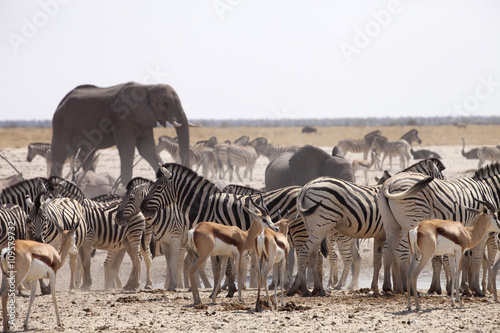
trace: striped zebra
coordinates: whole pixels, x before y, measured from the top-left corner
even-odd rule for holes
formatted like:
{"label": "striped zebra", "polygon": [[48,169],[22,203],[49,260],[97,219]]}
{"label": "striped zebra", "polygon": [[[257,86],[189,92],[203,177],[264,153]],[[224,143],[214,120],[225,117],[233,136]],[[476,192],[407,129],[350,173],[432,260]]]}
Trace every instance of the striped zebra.
{"label": "striped zebra", "polygon": [[492,147],[486,146],[484,146],[477,149],[477,156],[479,160],[478,167],[479,169],[483,166],[486,161],[489,161],[499,163],[500,161],[500,147],[498,146]]}
{"label": "striped zebra", "polygon": [[[47,198],[45,192],[39,192],[35,198],[34,202],[28,201],[30,208],[26,221],[26,228],[27,238],[36,241],[53,245],[55,248],[59,248],[61,239],[61,234],[55,226],[55,224],[59,225],[63,230],[71,230],[74,222],[78,224],[75,234],[77,249],[84,243],[84,240],[87,235],[87,224],[85,221],[85,217],[82,206],[75,200],[64,198],[56,198],[58,199]],[[75,289],[75,276],[77,260],[78,255],[70,254],[70,268],[71,272],[70,285],[70,291]]]}
{"label": "striped zebra", "polygon": [[[170,153],[170,154],[176,163],[180,163],[181,158],[180,157],[180,150],[178,142],[174,139],[170,137],[166,136],[162,136],[158,138],[158,143],[156,148],[158,153],[164,150]],[[197,149],[189,148],[189,166],[191,169],[193,165],[200,165],[202,160],[202,156],[201,152]]]}
{"label": "striped zebra", "polygon": [[233,175],[233,169],[240,182],[242,179],[239,172],[240,167],[245,167],[244,176],[245,177],[249,176],[249,180],[252,181],[253,179],[253,170],[258,157],[257,153],[254,147],[250,145],[244,146],[239,145],[235,144],[230,144],[227,149],[227,161],[229,169],[229,181],[232,181]]}
{"label": "striped zebra", "polygon": [[[146,219],[146,223],[152,228],[153,234],[156,240],[163,247],[166,243],[169,251],[164,253],[167,263],[167,268],[165,284],[165,289],[173,292],[180,282],[182,288],[182,276],[184,256],[186,252],[187,231],[192,227],[185,219],[175,206],[171,205],[157,212]],[[145,198],[150,189],[154,184],[151,180],[143,179],[137,177],[131,180],[127,186],[127,189],[118,208],[117,219],[125,221],[141,212],[141,203]],[[206,276],[203,276],[204,281],[207,281]]]}
{"label": "striped zebra", "polygon": [[26,200],[27,196],[32,202],[36,197],[38,193],[42,191],[47,193],[47,195],[51,196],[54,190],[51,182],[47,179],[42,177],[38,177],[22,181],[5,189],[4,189],[0,195],[0,204],[15,204],[21,207],[25,213],[28,213],[30,209],[27,201]]}
{"label": "striped zebra", "polygon": [[[226,225],[234,225],[245,231],[251,225],[251,217],[242,207],[249,204],[250,200],[249,196],[240,196],[221,192],[212,182],[198,175],[190,169],[177,164],[165,164],[158,172],[155,184],[142,204],[142,211],[146,216],[162,209],[172,204],[176,205],[189,223],[196,224],[203,221],[217,222]],[[301,187],[295,186],[268,192],[262,194],[262,200],[269,211],[273,220],[277,219],[279,209],[283,212],[288,210],[291,216],[295,216],[297,212],[296,205],[296,196]],[[300,247],[307,238],[307,232],[301,218],[297,218],[291,223],[289,233],[293,246]],[[229,275],[229,297],[233,296],[235,289],[234,282]],[[260,195],[255,195],[255,202],[260,203]]]}
{"label": "striped zebra", "polygon": [[[496,163],[477,170],[473,177],[465,177],[450,181],[426,178],[420,174],[408,173],[399,173],[384,183],[379,203],[383,218],[384,228],[387,234],[388,249],[384,256],[385,271],[389,269],[395,258],[396,248],[402,239],[407,241],[406,232],[422,220],[433,219],[442,219],[459,221],[467,226],[473,220],[473,216],[467,212],[466,207],[478,208],[479,204],[473,198],[485,197],[485,201],[492,202],[496,207],[500,207],[500,166]],[[476,295],[484,295],[479,284],[479,274],[486,238],[485,240],[472,250],[470,288]],[[400,257],[400,263],[403,272],[407,268],[408,248],[401,245],[396,250],[403,253]],[[389,290],[391,285],[384,285],[384,290]]]}
{"label": "striped zebra", "polygon": [[138,289],[140,282],[141,261],[144,257],[147,275],[145,288],[152,288],[151,274],[152,256],[149,247],[152,235],[152,229],[146,227],[144,215],[138,214],[130,217],[129,221],[115,220],[120,200],[105,202],[97,202],[91,199],[86,199],[81,191],[74,183],[59,177],[51,177],[50,180],[53,185],[55,194],[75,199],[81,203],[88,226],[87,236],[85,243],[83,258],[84,278],[83,289],[90,289],[92,282],[90,274],[90,254],[93,249],[103,250],[108,252],[104,265],[105,271],[105,289],[109,289],[114,281],[117,288],[122,288],[119,272],[119,268],[125,251],[129,254],[133,267],[127,283],[123,288],[127,290]]}
{"label": "striped zebra", "polygon": [[377,151],[378,155],[384,154],[383,155],[378,169],[382,169],[384,161],[388,155],[390,163],[390,168],[392,168],[392,156],[399,156],[401,169],[404,169],[409,162],[411,158],[411,148],[413,141],[419,144],[422,142],[418,135],[418,131],[416,129],[412,129],[406,133],[399,139],[395,141],[390,141],[386,138],[382,136],[375,137],[372,143],[372,149]]}
{"label": "striped zebra", "polygon": [[347,155],[348,152],[357,153],[363,153],[363,159],[367,161],[368,153],[372,148],[372,145],[374,138],[381,135],[381,130],[375,130],[365,135],[363,139],[361,140],[346,139],[342,139],[338,142],[337,146],[341,149],[344,155]]}
{"label": "striped zebra", "polygon": [[39,142],[35,143],[29,143],[28,148],[27,161],[30,162],[37,156],[41,156],[47,160],[47,166],[50,167],[49,163],[50,159],[47,159],[47,154],[49,153],[50,149],[50,143],[42,143]]}
{"label": "striped zebra", "polygon": [[26,233],[25,222],[27,215],[21,208],[20,206],[12,204],[2,204],[0,207],[0,250],[7,245],[10,238],[10,242],[14,239],[26,239]]}
{"label": "striped zebra", "polygon": [[[379,294],[378,283],[379,272],[382,266],[382,251],[384,247],[386,237],[382,222],[382,217],[379,206],[378,200],[383,185],[365,186],[334,178],[322,177],[314,180],[303,186],[297,197],[297,208],[303,219],[309,233],[307,240],[298,252],[298,272],[293,285],[287,294],[292,296],[300,289],[305,297],[310,295],[306,285],[305,274],[308,261],[315,267],[316,258],[321,241],[328,235],[335,232],[351,238],[351,245],[345,238],[342,243],[349,246],[350,250],[356,249],[352,243],[359,238],[374,238],[373,262],[374,272],[370,289]],[[428,159],[412,165],[410,169],[425,177],[429,174],[436,175],[437,171],[444,171],[444,166],[438,159]],[[313,294],[320,295],[326,295],[317,271],[313,270],[314,276],[314,287]],[[384,284],[390,283],[390,274],[384,274]],[[359,268],[353,272],[353,280],[358,278]],[[356,258],[360,254],[354,254]]]}
{"label": "striped zebra", "polygon": [[294,153],[295,152],[299,150],[300,146],[293,145],[291,146],[275,146],[271,144],[267,144],[260,154],[266,157],[269,161],[270,162],[283,153],[288,152]]}

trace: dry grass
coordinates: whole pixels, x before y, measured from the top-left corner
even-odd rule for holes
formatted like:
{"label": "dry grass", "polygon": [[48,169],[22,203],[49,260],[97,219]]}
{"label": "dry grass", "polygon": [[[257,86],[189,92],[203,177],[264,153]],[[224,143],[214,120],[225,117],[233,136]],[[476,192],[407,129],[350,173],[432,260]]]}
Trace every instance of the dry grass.
{"label": "dry grass", "polygon": [[[366,133],[380,128],[383,135],[392,140],[397,139],[413,127],[391,126],[393,127],[320,127],[317,134],[302,134],[300,127],[275,127],[271,128],[241,127],[216,128],[210,127],[191,128],[191,143],[207,139],[212,136],[217,136],[220,142],[228,139],[233,140],[243,135],[248,135],[251,139],[260,136],[268,137],[269,142],[277,145],[310,144],[317,146],[335,146],[341,138],[361,139]],[[461,138],[465,137],[467,146],[488,145],[498,145],[500,141],[496,133],[500,132],[500,125],[469,125],[466,130],[450,126],[425,126],[417,127],[424,146],[457,145],[461,145]],[[40,128],[0,128],[0,148],[22,148],[33,142],[51,142],[52,129]],[[175,128],[155,128],[155,138],[163,135],[176,136]]]}

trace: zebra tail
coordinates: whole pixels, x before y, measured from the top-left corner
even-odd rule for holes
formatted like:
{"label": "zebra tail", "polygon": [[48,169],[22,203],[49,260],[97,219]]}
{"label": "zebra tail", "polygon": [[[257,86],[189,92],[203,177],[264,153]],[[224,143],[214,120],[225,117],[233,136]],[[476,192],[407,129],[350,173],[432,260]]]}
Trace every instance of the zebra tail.
{"label": "zebra tail", "polygon": [[316,204],[314,204],[314,205],[309,208],[305,209],[301,206],[303,205],[298,205],[298,209],[300,212],[302,214],[306,216],[313,214],[321,204],[322,202],[322,200],[318,202],[312,199],[309,199]]}
{"label": "zebra tail", "polygon": [[385,186],[384,192],[384,196],[389,199],[405,199],[412,195],[413,195],[419,192],[425,188],[428,184],[434,180],[434,178],[432,177],[427,177],[414,184],[413,186],[402,192],[395,194],[393,194],[389,193],[389,188]]}
{"label": "zebra tail", "polygon": [[327,238],[325,237],[321,243],[320,248],[322,254],[324,258],[328,258],[328,249]]}
{"label": "zebra tail", "polygon": [[[161,250],[157,245],[156,239],[153,234],[152,238],[151,236],[150,245],[150,250],[152,257],[153,258],[154,258],[161,255]],[[146,242],[145,241],[144,236],[143,239],[141,241],[141,246],[145,246],[142,244]],[[145,250],[145,247],[144,248]]]}
{"label": "zebra tail", "polygon": [[421,254],[421,253],[418,247],[417,238],[418,233],[417,228],[418,227],[416,227],[409,230],[408,235],[409,244],[410,252],[414,254],[417,260],[420,260]]}

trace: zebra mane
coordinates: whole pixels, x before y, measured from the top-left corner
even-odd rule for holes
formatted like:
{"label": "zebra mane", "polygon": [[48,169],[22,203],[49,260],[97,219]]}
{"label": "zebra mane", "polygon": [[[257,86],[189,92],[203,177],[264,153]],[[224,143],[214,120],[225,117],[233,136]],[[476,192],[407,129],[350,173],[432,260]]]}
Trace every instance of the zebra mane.
{"label": "zebra mane", "polygon": [[500,164],[496,163],[489,164],[481,168],[476,171],[473,177],[474,178],[478,180],[483,180],[491,178],[500,175]]}
{"label": "zebra mane", "polygon": [[[177,177],[177,175],[182,174],[186,177],[182,177],[184,178],[198,178],[203,179],[204,182],[211,185],[215,189],[219,192],[220,192],[219,188],[213,182],[206,178],[200,175],[191,169],[187,167],[180,164],[174,163],[167,163],[162,165],[164,167],[170,172],[173,174],[173,177]],[[156,177],[159,178],[163,176],[163,175],[160,169],[156,172]]]}
{"label": "zebra mane", "polygon": [[32,190],[37,189],[37,182],[40,180],[45,187],[48,192],[53,192],[54,188],[51,182],[47,179],[43,177],[38,177],[24,180],[5,189],[1,193],[0,197],[9,196],[7,195],[21,192],[26,194]]}
{"label": "zebra mane", "polygon": [[425,168],[426,166],[426,161],[428,160],[432,161],[439,171],[442,171],[446,169],[446,168],[442,162],[442,161],[436,158],[427,158],[429,159],[425,159],[413,164],[400,172],[406,172],[415,170],[418,165],[423,165]]}
{"label": "zebra mane", "polygon": [[152,182],[153,181],[143,177],[136,177],[132,179],[129,182],[126,187],[126,191],[129,191],[135,187],[142,184],[151,184]]}

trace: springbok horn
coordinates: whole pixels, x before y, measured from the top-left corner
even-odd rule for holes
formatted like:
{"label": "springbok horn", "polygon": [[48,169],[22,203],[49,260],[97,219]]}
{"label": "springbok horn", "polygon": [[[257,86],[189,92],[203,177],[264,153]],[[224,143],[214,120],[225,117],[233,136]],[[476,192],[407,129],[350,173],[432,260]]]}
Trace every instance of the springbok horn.
{"label": "springbok horn", "polygon": [[266,211],[254,201],[252,196],[250,196],[250,200],[253,205],[259,210],[262,215],[267,215]]}
{"label": "springbok horn", "polygon": [[160,169],[164,177],[165,176],[167,178],[171,178],[172,176],[171,172],[166,168],[160,164]]}
{"label": "springbok horn", "polygon": [[289,211],[288,209],[287,211],[287,215],[286,213],[285,219],[287,219],[288,220],[290,212]]}
{"label": "springbok horn", "polygon": [[482,194],[483,200],[480,200],[474,197],[473,198],[473,199],[482,204],[489,210],[493,212],[496,211],[496,208],[489,202],[485,200],[485,196],[486,195]]}
{"label": "springbok horn", "polygon": [[28,196],[30,195],[26,195],[25,199],[27,204],[30,209],[32,209],[35,205],[32,201],[30,197]]}
{"label": "springbok horn", "polygon": [[262,193],[258,193],[260,194],[261,201],[261,205],[264,210],[266,214],[266,215],[270,215],[270,213],[266,206],[265,206]]}
{"label": "springbok horn", "polygon": [[281,212],[279,208],[278,210],[278,220],[281,220],[282,218]]}

